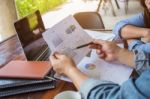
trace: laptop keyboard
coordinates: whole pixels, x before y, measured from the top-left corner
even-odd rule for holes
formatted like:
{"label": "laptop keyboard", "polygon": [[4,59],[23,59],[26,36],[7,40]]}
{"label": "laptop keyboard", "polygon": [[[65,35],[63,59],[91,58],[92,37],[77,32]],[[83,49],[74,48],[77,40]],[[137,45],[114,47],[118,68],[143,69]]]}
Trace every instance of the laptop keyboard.
{"label": "laptop keyboard", "polygon": [[49,48],[48,49],[48,45],[45,45],[44,43],[44,45],[40,47],[33,51],[31,52],[33,53],[28,54],[28,58],[27,56],[28,60],[35,61],[48,61],[49,59],[50,54],[51,52]]}
{"label": "laptop keyboard", "polygon": [[37,57],[35,57],[35,60],[38,61],[48,61],[49,59],[49,57],[51,52],[47,45],[43,45],[39,51],[38,52]]}

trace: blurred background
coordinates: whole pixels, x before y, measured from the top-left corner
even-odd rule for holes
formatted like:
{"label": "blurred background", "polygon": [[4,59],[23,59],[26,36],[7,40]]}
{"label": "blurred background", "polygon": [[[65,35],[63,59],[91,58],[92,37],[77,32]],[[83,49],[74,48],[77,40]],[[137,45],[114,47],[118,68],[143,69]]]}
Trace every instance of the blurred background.
{"label": "blurred background", "polygon": [[72,15],[77,12],[92,11],[97,11],[101,15],[106,29],[112,29],[116,23],[117,22],[120,20],[127,18],[143,11],[143,10],[140,4],[139,0],[0,0],[0,42],[1,42],[8,38],[16,33],[13,25],[15,21],[24,17],[30,14],[39,9],[42,15],[42,17],[44,24],[46,28],[50,28],[51,27],[61,20],[69,15]]}

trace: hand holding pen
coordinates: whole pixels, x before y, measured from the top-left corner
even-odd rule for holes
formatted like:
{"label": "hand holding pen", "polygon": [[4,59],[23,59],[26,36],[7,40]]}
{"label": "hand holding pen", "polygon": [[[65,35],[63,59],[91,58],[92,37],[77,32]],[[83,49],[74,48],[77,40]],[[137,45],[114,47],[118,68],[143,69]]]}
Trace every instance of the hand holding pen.
{"label": "hand holding pen", "polygon": [[93,40],[92,42],[87,43],[76,47],[75,49],[78,49],[83,48],[89,46],[89,47],[93,46],[97,46],[97,49],[101,47],[101,45],[99,44],[95,44]]}
{"label": "hand holding pen", "polygon": [[90,45],[94,43],[93,42],[89,42],[89,43],[84,44],[77,47],[75,48],[78,49],[79,49]]}

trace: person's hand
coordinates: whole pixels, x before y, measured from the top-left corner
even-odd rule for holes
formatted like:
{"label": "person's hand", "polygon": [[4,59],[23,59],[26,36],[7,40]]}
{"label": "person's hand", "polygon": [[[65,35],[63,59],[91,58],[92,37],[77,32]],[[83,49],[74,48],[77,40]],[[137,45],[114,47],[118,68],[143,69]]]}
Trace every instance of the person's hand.
{"label": "person's hand", "polygon": [[146,43],[150,42],[150,29],[145,29],[145,31],[142,37],[141,38],[142,41]]}
{"label": "person's hand", "polygon": [[93,44],[92,43],[89,47],[93,49],[96,49],[97,53],[99,57],[100,58],[101,58],[107,61],[113,61],[118,60],[118,55],[119,51],[121,48],[117,46],[115,42],[106,41],[102,40],[95,40],[94,39]]}
{"label": "person's hand", "polygon": [[54,54],[50,56],[50,60],[51,64],[52,65],[54,70],[59,74],[64,74],[65,76],[68,71],[69,73],[69,70],[75,68],[76,66],[73,60],[65,55],[60,54],[58,53],[54,53]]}

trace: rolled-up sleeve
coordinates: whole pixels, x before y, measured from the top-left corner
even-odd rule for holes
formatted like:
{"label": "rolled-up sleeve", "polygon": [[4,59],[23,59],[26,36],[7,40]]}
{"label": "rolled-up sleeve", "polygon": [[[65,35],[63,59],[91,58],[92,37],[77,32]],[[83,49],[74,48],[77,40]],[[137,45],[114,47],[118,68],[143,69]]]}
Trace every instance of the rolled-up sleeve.
{"label": "rolled-up sleeve", "polygon": [[112,82],[108,81],[104,81],[92,79],[88,79],[82,83],[81,87],[80,88],[80,92],[83,98],[84,99],[150,99],[150,93],[149,95],[150,89],[149,87],[148,87],[150,83],[150,66],[149,62],[150,58],[150,55],[142,51],[138,50],[134,50],[135,58],[135,62],[136,66],[135,68],[140,75],[138,78],[131,78],[122,84],[121,86]]}
{"label": "rolled-up sleeve", "polygon": [[143,51],[140,50],[142,49],[136,49],[133,51],[135,55],[134,61],[135,59],[135,69],[139,75],[150,67],[150,54],[146,53]]}
{"label": "rolled-up sleeve", "polygon": [[[98,88],[102,88],[106,89],[104,88],[109,88],[111,86],[116,86],[116,87],[119,85],[109,81],[104,81],[92,79],[89,79],[85,81],[84,82],[81,86],[83,87],[80,88],[80,92],[82,96],[83,97],[85,97],[82,99],[100,99],[98,98],[93,98],[96,96],[94,96],[96,92],[97,91],[100,89]],[[95,91],[94,92],[94,95],[92,92],[90,95],[91,90]],[[102,89],[101,91],[98,92],[100,93],[101,93]],[[105,87],[105,85],[109,85],[107,86]],[[103,87],[98,87],[101,86]]]}
{"label": "rolled-up sleeve", "polygon": [[[131,78],[122,84],[121,86],[112,82],[104,81],[100,81],[92,79],[89,79],[87,80],[81,85],[80,92],[82,96],[82,99],[150,99],[150,93],[149,95],[150,90],[148,86],[149,86],[150,80],[149,74],[150,76],[150,70],[149,68],[149,72],[147,72],[143,74],[139,78],[135,79]],[[143,86],[142,82],[143,83],[146,84]],[[142,85],[143,87],[141,87]],[[145,93],[142,93],[143,92]]]}
{"label": "rolled-up sleeve", "polygon": [[141,50],[148,54],[150,54],[150,43],[145,43],[140,40],[133,40],[128,46],[128,48],[130,51],[135,50]]}
{"label": "rolled-up sleeve", "polygon": [[121,35],[121,29],[127,25],[133,25],[139,27],[144,27],[144,22],[143,13],[139,13],[141,14],[138,14],[132,17],[121,21],[117,23],[113,29],[113,33],[116,35],[116,40],[121,40],[122,39],[120,33]]}
{"label": "rolled-up sleeve", "polygon": [[137,46],[140,46],[145,43],[139,40],[134,40],[128,45],[128,49],[131,51],[137,48]]}

